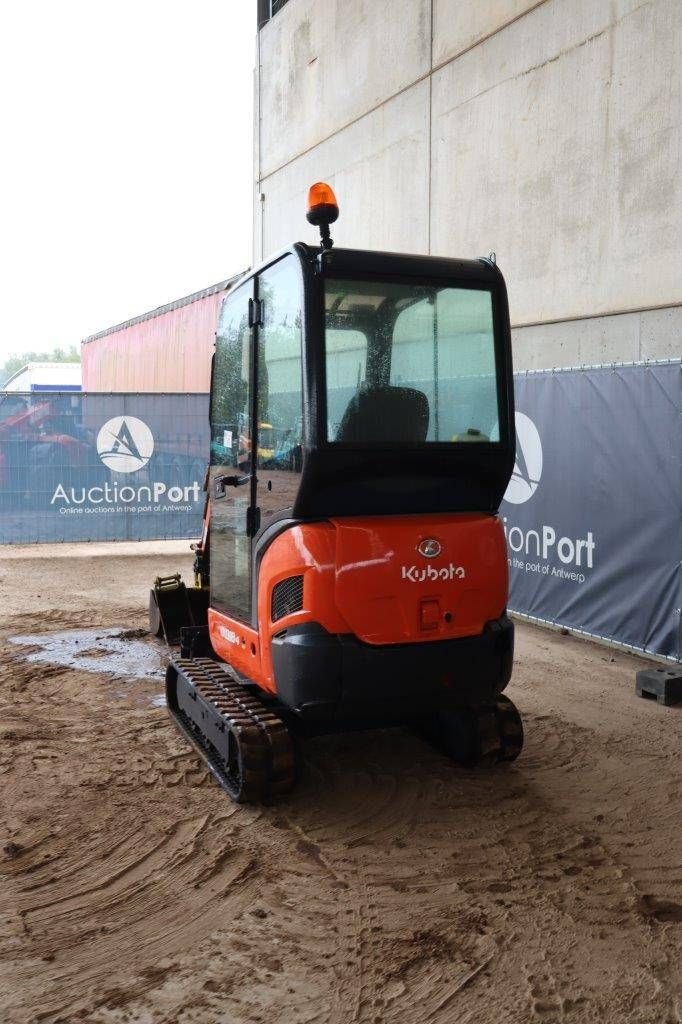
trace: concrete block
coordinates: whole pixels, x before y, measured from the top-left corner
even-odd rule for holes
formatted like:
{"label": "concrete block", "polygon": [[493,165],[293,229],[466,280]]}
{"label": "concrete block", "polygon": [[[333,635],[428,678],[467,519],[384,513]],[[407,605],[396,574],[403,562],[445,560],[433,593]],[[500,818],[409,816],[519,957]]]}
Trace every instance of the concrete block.
{"label": "concrete block", "polygon": [[259,176],[263,178],[428,73],[430,66],[430,0],[411,0],[401,3],[398,16],[394,0],[299,0],[288,5],[260,31],[262,132]]}
{"label": "concrete block", "polygon": [[477,1],[464,3],[460,0],[433,0],[433,62],[435,66],[455,57],[477,43],[493,34],[547,0],[487,0],[483,3]]}
{"label": "concrete block", "polygon": [[682,357],[682,306],[663,309],[649,310],[641,312],[640,347],[639,359],[677,359]]}
{"label": "concrete block", "polygon": [[514,370],[539,369],[638,360],[639,346],[640,314],[632,313],[607,317],[597,317],[563,322],[517,327],[512,332]]}
{"label": "concrete block", "polygon": [[265,256],[298,239],[316,243],[320,235],[305,220],[308,185],[320,179],[329,181],[336,192],[340,207],[340,219],[331,227],[335,244],[352,247],[428,253],[428,82],[422,82],[408,90],[263,181],[263,249]]}
{"label": "concrete block", "polygon": [[671,706],[682,701],[682,668],[677,670],[658,668],[638,671],[636,675],[636,685],[635,689],[638,696],[657,700],[657,703],[666,706]]}
{"label": "concrete block", "polygon": [[682,208],[682,178],[676,170],[681,118],[677,51],[682,37],[682,7],[677,0],[620,0],[573,0],[569,17],[564,3],[546,2],[433,74],[431,251],[438,254],[495,252],[508,281],[513,322],[552,321],[679,302],[679,267],[682,263],[682,237],[672,212]]}

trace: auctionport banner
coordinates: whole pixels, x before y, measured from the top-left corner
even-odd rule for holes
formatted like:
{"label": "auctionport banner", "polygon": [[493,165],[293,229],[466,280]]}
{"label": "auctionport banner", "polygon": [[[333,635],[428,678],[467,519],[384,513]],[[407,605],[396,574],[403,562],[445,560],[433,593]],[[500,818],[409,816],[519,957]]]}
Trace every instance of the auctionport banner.
{"label": "auctionport banner", "polygon": [[515,378],[517,446],[516,466],[501,509],[508,545],[512,610],[677,660],[682,654],[682,395],[682,363],[672,362],[529,373]]}
{"label": "auctionport banner", "polygon": [[[512,610],[678,660],[682,652],[682,474],[681,461],[682,366],[680,362],[519,374],[516,378],[517,461],[501,510],[508,543]],[[199,536],[204,500],[202,488],[210,442],[207,395],[24,393],[0,392],[0,543],[186,538]]]}
{"label": "auctionport banner", "polygon": [[208,396],[187,394],[101,394],[62,392],[0,393],[0,543],[186,538],[197,536],[201,529],[204,498],[202,491],[209,448]]}

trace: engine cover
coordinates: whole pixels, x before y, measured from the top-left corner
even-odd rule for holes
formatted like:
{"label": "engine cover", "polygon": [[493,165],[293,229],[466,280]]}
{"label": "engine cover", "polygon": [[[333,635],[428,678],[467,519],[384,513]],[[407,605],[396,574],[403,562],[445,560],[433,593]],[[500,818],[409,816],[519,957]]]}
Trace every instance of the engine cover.
{"label": "engine cover", "polygon": [[482,632],[486,622],[499,617],[506,606],[508,582],[507,551],[501,522],[493,515],[450,515],[331,520],[336,532],[336,548],[334,593],[336,607],[354,635],[367,644],[390,644],[436,640],[476,635]]}

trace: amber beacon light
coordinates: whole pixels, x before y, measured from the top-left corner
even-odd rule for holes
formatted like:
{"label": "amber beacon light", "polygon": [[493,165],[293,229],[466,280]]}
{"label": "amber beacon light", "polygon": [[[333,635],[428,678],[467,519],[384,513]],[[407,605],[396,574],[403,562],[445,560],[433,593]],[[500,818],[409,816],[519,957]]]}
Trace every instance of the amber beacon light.
{"label": "amber beacon light", "polygon": [[337,220],[339,213],[339,209],[335,195],[331,187],[323,182],[317,182],[310,187],[308,195],[308,201],[307,220],[312,224],[319,227],[320,231],[322,249],[330,249],[333,245],[329,230],[329,225]]}

